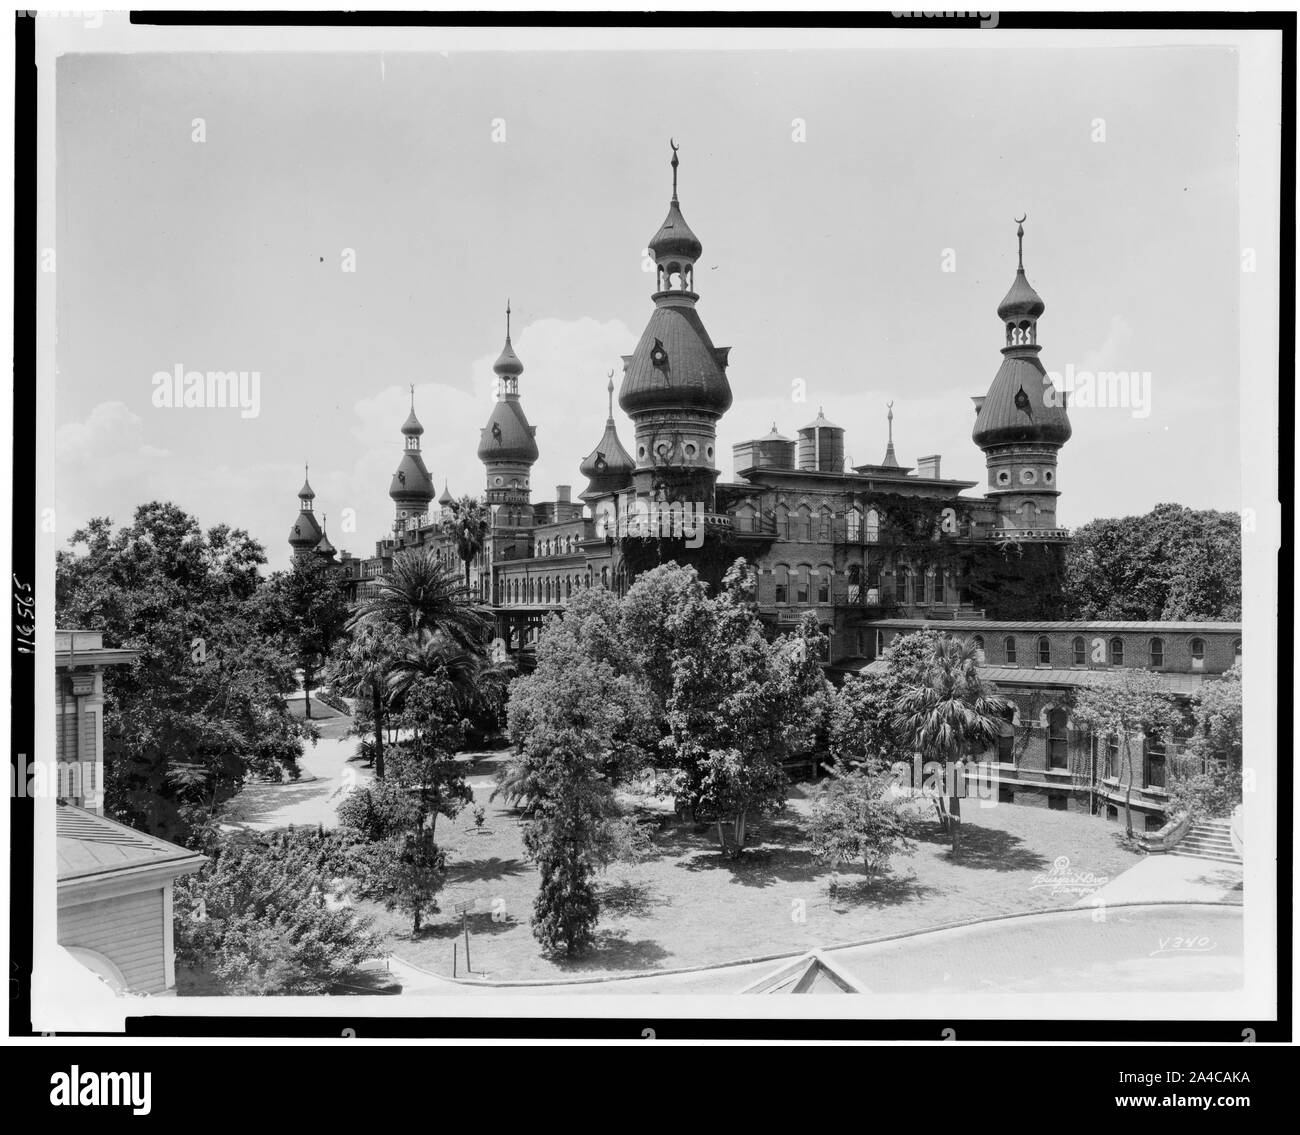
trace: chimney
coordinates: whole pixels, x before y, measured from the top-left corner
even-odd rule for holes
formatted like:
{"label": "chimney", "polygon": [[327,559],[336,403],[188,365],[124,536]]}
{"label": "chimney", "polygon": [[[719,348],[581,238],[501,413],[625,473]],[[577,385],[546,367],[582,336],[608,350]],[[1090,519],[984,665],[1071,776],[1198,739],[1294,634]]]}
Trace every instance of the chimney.
{"label": "chimney", "polygon": [[556,485],[556,499],[557,503],[567,504],[571,503],[571,485]]}
{"label": "chimney", "polygon": [[940,479],[940,454],[917,458],[917,477],[927,479]]}

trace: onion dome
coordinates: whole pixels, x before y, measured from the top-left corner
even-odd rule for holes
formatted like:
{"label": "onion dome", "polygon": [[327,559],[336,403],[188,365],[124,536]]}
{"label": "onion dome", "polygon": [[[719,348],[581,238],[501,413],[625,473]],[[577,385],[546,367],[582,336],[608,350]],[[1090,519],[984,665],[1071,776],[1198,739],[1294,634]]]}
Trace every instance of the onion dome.
{"label": "onion dome", "polygon": [[588,486],[580,496],[584,499],[622,490],[629,486],[635,469],[635,461],[622,445],[618,437],[612,409],[613,385],[611,370],[607,390],[609,401],[609,411],[603,435],[594,450],[583,459],[579,467],[579,472],[589,480]]}
{"label": "onion dome", "polygon": [[316,495],[310,485],[309,480],[305,478],[303,486],[298,495],[300,501],[313,501]]}
{"label": "onion dome", "polygon": [[401,428],[402,434],[409,437],[418,437],[423,434],[424,429],[417,417],[413,406],[405,422]]}
{"label": "onion dome", "polygon": [[426,505],[433,499],[435,491],[431,476],[428,472],[418,451],[405,451],[390,485],[389,498],[408,506]]}
{"label": "onion dome", "polygon": [[1003,349],[1003,361],[987,394],[979,403],[972,438],[981,449],[1008,444],[1029,443],[1064,444],[1071,436],[1072,430],[1066,409],[1057,395],[1047,396],[1054,388],[1038,356],[1041,349],[1037,341],[1037,319],[1045,309],[1041,300],[1025,279],[1023,265],[1023,217],[1018,220],[1019,262],[1016,280],[997,312],[1007,327],[1007,344]]}
{"label": "onion dome", "polygon": [[517,395],[505,395],[495,404],[488,423],[482,430],[477,452],[478,458],[484,462],[515,462],[532,464],[539,458],[539,451],[534,438],[536,428],[529,424],[524,414]]}
{"label": "onion dome", "polygon": [[510,319],[511,309],[508,301],[506,312],[507,320],[505,345],[500,355],[493,366],[494,373],[503,377],[517,377],[523,373],[524,368],[521,361],[513,350],[510,333]]}
{"label": "onion dome", "polygon": [[439,505],[443,507],[448,507],[454,502],[454,498],[450,493],[446,480],[443,491],[438,498]]}
{"label": "onion dome", "polygon": [[317,545],[323,533],[314,515],[312,503],[315,497],[305,469],[305,478],[303,486],[299,492],[300,512],[288,535],[288,542],[296,552],[310,551]]}
{"label": "onion dome", "polygon": [[677,192],[677,171],[679,164],[676,144],[671,142],[673,153],[671,163],[673,174],[673,189],[668,216],[648,244],[649,250],[657,261],[677,257],[693,262],[702,255],[702,244],[687,224],[681,212]]}
{"label": "onion dome", "polygon": [[722,414],[732,405],[732,393],[725,373],[730,348],[715,348],[693,305],[656,305],[633,355],[624,357],[624,377],[619,396],[619,405],[628,414],[664,407],[671,408],[691,407]]}
{"label": "onion dome", "polygon": [[1037,319],[1045,312],[1045,305],[1038,294],[1029,283],[1025,274],[1023,262],[1023,216],[1017,230],[1019,249],[1017,274],[1010,289],[998,307],[997,314],[1003,322],[1015,322],[1022,319]]}

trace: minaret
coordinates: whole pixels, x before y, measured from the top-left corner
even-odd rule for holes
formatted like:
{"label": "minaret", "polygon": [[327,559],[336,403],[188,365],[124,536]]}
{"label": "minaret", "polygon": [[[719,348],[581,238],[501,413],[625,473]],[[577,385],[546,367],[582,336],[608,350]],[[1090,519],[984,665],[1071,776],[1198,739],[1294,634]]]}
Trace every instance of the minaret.
{"label": "minaret", "polygon": [[288,540],[293,550],[293,561],[298,562],[308,559],[320,541],[323,533],[314,516],[313,505],[315,494],[309,483],[309,469],[305,466],[305,479],[298,495],[300,506],[299,514],[290,532]]}
{"label": "minaret", "polygon": [[635,469],[635,462],[625,449],[618,437],[612,406],[614,388],[613,371],[609,371],[607,387],[608,413],[604,432],[596,447],[579,465],[580,474],[588,478],[588,486],[579,496],[585,501],[612,493],[620,492],[630,487]]}
{"label": "minaret", "polygon": [[892,409],[893,402],[892,400],[887,404],[888,410],[887,416],[888,428],[888,441],[886,454],[882,462],[882,467],[896,469],[900,467],[896,457],[892,435],[892,425],[894,417]]}
{"label": "minaret", "polygon": [[1018,269],[1011,288],[997,309],[1005,330],[1006,344],[1002,349],[1003,361],[986,396],[977,401],[977,417],[972,439],[985,453],[988,472],[988,496],[997,500],[1000,528],[1032,533],[1040,530],[1048,540],[1057,529],[1057,453],[1072,434],[1063,396],[1054,389],[1038,357],[1037,323],[1046,307],[1025,276],[1023,257],[1024,216],[1017,220]]}
{"label": "minaret", "polygon": [[477,453],[486,470],[486,501],[493,513],[495,526],[526,527],[532,523],[529,486],[532,465],[537,461],[539,453],[535,440],[535,427],[529,424],[520,403],[519,379],[524,369],[512,346],[510,331],[510,306],[508,300],[506,311],[506,337],[504,347],[493,368],[496,377],[497,399],[487,424],[482,430]]}
{"label": "minaret", "polygon": [[399,541],[403,531],[418,525],[419,518],[424,517],[434,497],[434,486],[421,454],[421,437],[424,431],[414,409],[414,385],[411,384],[411,410],[401,430],[404,439],[402,456],[391,483],[389,494],[395,505],[394,531]]}
{"label": "minaret", "polygon": [[624,357],[624,375],[619,397],[620,406],[632,419],[635,431],[635,493],[641,499],[702,505],[706,513],[714,513],[716,423],[733,401],[726,373],[729,348],[715,348],[696,310],[698,296],[694,290],[694,269],[703,247],[682,216],[677,190],[678,148],[670,139],[673,190],[668,215],[648,245],[656,264],[657,288],[652,297],[654,309],[634,353]]}
{"label": "minaret", "polygon": [[323,513],[322,518],[322,533],[321,538],[314,550],[315,555],[325,562],[334,562],[336,550],[328,538],[327,531],[327,518]]}

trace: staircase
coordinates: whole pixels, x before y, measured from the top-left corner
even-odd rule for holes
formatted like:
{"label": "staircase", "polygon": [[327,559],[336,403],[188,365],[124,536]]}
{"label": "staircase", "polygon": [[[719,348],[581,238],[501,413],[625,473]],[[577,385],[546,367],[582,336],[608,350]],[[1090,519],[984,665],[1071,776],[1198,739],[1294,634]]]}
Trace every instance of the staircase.
{"label": "staircase", "polygon": [[1237,865],[1242,863],[1241,857],[1235,849],[1231,840],[1229,819],[1215,819],[1200,822],[1193,826],[1183,838],[1171,849],[1173,854]]}

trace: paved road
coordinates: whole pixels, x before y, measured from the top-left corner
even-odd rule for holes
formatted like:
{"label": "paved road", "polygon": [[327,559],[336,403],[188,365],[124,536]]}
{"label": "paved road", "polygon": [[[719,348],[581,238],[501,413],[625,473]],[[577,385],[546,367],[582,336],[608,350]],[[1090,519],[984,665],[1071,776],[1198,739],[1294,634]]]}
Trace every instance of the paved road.
{"label": "paved road", "polygon": [[288,826],[323,825],[327,828],[337,826],[337,807],[352,788],[368,782],[372,774],[363,763],[351,760],[359,744],[355,737],[334,739],[323,737],[313,746],[308,745],[300,765],[304,781],[275,785],[252,784],[244,788],[233,803],[233,824],[253,830],[266,830]]}

